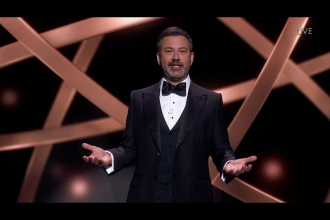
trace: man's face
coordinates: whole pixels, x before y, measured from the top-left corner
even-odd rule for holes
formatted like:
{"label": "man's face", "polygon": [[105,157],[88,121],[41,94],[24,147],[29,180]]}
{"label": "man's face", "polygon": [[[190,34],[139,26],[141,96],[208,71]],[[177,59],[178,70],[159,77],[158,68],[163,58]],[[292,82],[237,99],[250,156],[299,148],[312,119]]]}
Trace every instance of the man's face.
{"label": "man's face", "polygon": [[176,83],[180,82],[186,78],[189,72],[190,66],[192,65],[194,56],[193,52],[190,51],[188,39],[183,36],[179,35],[180,36],[168,36],[162,39],[162,45],[159,53],[157,53],[157,60],[159,64],[163,69],[164,77],[169,81]]}

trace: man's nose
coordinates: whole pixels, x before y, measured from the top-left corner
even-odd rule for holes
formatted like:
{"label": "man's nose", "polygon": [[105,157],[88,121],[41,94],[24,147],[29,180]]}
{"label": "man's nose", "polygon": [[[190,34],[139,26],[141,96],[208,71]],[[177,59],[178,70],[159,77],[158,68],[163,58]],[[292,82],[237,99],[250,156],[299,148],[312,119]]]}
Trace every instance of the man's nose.
{"label": "man's nose", "polygon": [[172,60],[179,60],[180,59],[179,54],[178,52],[174,52],[172,58]]}

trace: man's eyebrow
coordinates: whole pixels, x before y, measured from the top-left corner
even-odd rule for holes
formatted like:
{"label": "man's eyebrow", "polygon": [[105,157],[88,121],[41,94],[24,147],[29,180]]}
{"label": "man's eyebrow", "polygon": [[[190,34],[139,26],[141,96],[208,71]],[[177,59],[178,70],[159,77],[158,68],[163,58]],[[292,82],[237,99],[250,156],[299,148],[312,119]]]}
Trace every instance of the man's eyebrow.
{"label": "man's eyebrow", "polygon": [[[188,48],[186,47],[180,47],[177,49],[184,49],[188,50]],[[172,47],[166,47],[163,49],[175,49]]]}

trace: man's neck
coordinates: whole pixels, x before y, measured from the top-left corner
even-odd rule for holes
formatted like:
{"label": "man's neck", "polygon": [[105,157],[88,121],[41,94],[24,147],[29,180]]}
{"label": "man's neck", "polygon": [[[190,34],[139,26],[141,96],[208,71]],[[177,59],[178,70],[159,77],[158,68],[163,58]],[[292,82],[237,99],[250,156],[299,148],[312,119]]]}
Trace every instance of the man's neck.
{"label": "man's neck", "polygon": [[174,86],[178,85],[180,83],[185,80],[188,76],[189,75],[185,76],[185,78],[183,78],[179,81],[175,81],[177,82],[171,80],[164,76],[164,79],[167,79],[165,80]]}

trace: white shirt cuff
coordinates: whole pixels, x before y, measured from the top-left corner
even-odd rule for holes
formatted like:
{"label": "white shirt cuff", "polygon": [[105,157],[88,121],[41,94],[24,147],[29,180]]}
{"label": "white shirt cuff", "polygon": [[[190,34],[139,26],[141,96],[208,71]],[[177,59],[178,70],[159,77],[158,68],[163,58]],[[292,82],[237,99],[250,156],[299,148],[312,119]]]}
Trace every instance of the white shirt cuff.
{"label": "white shirt cuff", "polygon": [[105,170],[108,174],[112,173],[114,170],[114,158],[111,152],[107,151],[104,151],[108,153],[109,153],[112,159],[112,164],[108,166],[104,166]]}
{"label": "white shirt cuff", "polygon": [[227,164],[233,160],[230,160],[226,162],[221,173],[221,180],[224,181],[226,180],[226,178],[224,174],[224,169]]}

